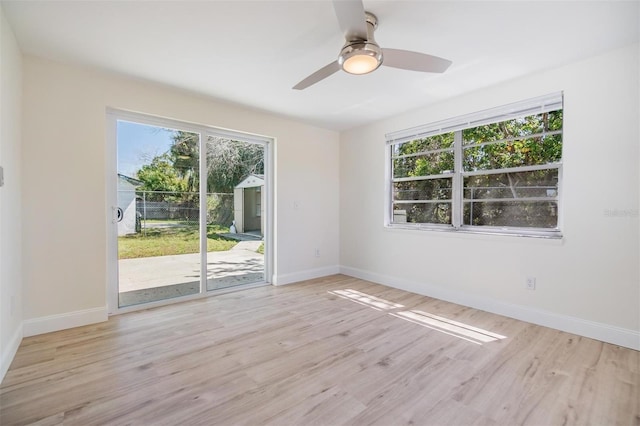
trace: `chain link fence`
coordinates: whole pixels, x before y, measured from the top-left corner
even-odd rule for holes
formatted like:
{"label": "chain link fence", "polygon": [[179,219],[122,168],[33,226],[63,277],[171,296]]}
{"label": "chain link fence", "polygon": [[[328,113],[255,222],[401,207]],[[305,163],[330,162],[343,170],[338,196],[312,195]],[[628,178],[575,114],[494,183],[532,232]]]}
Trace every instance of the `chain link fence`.
{"label": "chain link fence", "polygon": [[[122,233],[139,232],[146,228],[178,226],[195,226],[199,225],[200,199],[198,193],[188,192],[142,191],[118,191],[119,227],[125,228],[130,231]],[[223,227],[229,227],[234,219],[234,193],[207,193],[207,215],[206,220],[208,225],[217,225]]]}

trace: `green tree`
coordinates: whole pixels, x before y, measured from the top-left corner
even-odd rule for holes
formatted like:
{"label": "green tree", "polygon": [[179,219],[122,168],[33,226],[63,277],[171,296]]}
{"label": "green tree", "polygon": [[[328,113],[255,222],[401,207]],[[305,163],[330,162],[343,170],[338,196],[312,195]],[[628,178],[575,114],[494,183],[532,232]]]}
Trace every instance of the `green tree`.
{"label": "green tree", "polygon": [[197,193],[199,190],[199,135],[195,133],[180,131],[176,131],[173,136],[173,143],[169,151],[169,157],[177,174],[183,179],[183,191],[190,193]]}
{"label": "green tree", "polygon": [[[173,143],[168,152],[154,158],[149,165],[143,166],[138,172],[138,177],[145,183],[140,189],[150,191],[174,191],[181,192],[181,201],[194,203],[198,201],[199,183],[199,134],[181,131],[175,131],[172,137]],[[207,193],[233,193],[234,187],[250,174],[264,175],[264,146],[225,138],[209,137],[206,144],[207,150]]]}
{"label": "green tree", "polygon": [[[264,174],[264,148],[260,145],[230,139],[210,136],[207,140],[206,146],[207,168],[207,193],[232,193],[235,186],[250,174]],[[169,154],[178,175],[185,180],[185,192],[198,192],[199,176],[199,138],[197,134],[187,132],[177,131],[172,138],[174,142],[170,150]]]}
{"label": "green tree", "polygon": [[207,166],[208,170],[207,183],[207,191],[218,193],[232,193],[235,186],[252,173],[260,175],[264,174],[264,147],[260,145],[223,138],[212,137],[208,140],[207,147]]}
{"label": "green tree", "polygon": [[183,191],[183,181],[177,173],[173,165],[173,162],[168,154],[164,154],[153,158],[150,164],[144,165],[137,171],[137,178],[144,183],[137,189],[143,191],[150,191],[147,196],[147,200],[152,201],[160,201],[166,199],[166,194],[158,193],[156,191],[169,192]]}

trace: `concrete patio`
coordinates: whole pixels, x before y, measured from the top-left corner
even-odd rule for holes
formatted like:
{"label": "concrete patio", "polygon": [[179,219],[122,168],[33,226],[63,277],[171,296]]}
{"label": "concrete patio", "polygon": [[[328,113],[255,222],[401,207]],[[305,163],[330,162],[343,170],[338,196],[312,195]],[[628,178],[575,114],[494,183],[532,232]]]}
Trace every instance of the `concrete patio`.
{"label": "concrete patio", "polygon": [[[119,260],[119,298],[121,307],[198,293],[200,282],[200,253]],[[256,251],[263,241],[241,241],[229,251],[207,253],[207,291],[262,281],[264,280],[264,256]]]}

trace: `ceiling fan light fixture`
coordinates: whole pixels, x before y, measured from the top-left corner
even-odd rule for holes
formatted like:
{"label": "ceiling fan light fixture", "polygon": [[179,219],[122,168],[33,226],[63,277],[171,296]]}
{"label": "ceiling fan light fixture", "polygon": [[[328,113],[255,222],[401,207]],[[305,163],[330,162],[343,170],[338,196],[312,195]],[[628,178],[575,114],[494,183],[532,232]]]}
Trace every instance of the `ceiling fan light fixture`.
{"label": "ceiling fan light fixture", "polygon": [[344,47],[339,55],[338,62],[344,71],[351,74],[361,75],[369,73],[377,69],[382,63],[382,51],[378,45],[370,42],[365,42],[361,43],[351,44]]}

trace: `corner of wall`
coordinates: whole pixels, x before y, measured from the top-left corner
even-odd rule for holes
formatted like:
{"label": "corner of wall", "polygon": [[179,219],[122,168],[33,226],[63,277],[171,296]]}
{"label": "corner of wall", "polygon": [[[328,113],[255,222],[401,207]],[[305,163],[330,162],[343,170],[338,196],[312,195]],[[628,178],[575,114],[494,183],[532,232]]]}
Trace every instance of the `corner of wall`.
{"label": "corner of wall", "polygon": [[2,5],[0,5],[0,156],[0,165],[3,169],[4,183],[0,189],[0,346],[0,382],[4,377],[23,338],[22,320],[23,316],[22,307],[23,279],[22,258],[22,185],[21,181],[22,163],[21,145],[22,139],[22,54],[19,48],[11,27],[5,17]]}
{"label": "corner of wall", "polygon": [[16,354],[23,337],[23,328],[21,323],[13,334],[9,340],[7,345],[2,345],[2,351],[0,354],[0,383],[1,383],[10,366],[12,361]]}

